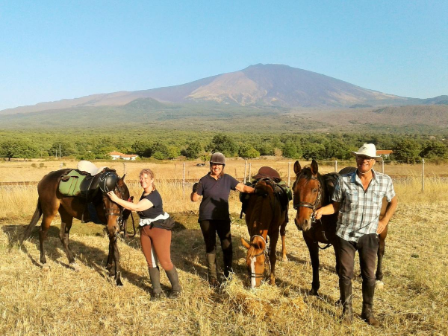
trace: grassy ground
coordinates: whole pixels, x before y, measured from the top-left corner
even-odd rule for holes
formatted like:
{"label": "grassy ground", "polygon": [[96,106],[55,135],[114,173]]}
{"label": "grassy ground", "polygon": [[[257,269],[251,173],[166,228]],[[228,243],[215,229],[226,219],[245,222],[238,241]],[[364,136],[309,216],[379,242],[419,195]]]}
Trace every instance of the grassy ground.
{"label": "grassy ground", "polygon": [[[231,281],[224,282],[219,290],[212,290],[207,286],[204,247],[197,220],[197,204],[190,203],[181,187],[159,182],[159,190],[164,198],[166,210],[174,215],[177,222],[172,241],[172,259],[177,268],[184,291],[179,299],[150,302],[150,285],[144,258],[140,250],[138,238],[119,241],[123,272],[124,286],[118,288],[104,270],[108,248],[108,238],[104,236],[102,226],[75,222],[71,234],[71,247],[78,259],[79,271],[69,267],[59,239],[59,220],[51,227],[46,245],[48,268],[42,268],[39,262],[37,228],[21,250],[17,244],[17,239],[31,218],[36,199],[35,187],[18,187],[0,190],[0,273],[0,334],[29,335],[33,334],[58,335],[64,334],[133,335],[161,334],[198,335],[343,335],[347,334],[360,335],[447,335],[448,329],[446,323],[448,316],[448,248],[446,243],[448,236],[447,186],[440,182],[428,183],[428,192],[421,194],[416,183],[395,184],[399,199],[399,207],[390,225],[384,262],[385,286],[375,294],[375,313],[383,325],[378,329],[368,326],[357,317],[352,327],[340,324],[341,309],[334,304],[339,297],[337,276],[334,272],[334,254],[330,248],[321,252],[321,297],[311,297],[307,295],[311,282],[311,267],[308,252],[303,239],[291,220],[287,228],[288,262],[277,262],[277,286],[264,285],[256,290],[248,290],[246,271],[244,265],[245,249],[241,246],[239,237],[248,238],[247,229],[238,215],[240,205],[235,194],[231,197],[232,231],[234,238],[234,276]],[[354,279],[354,310],[357,315],[361,313],[361,277]],[[162,271],[162,283],[166,291],[170,283]],[[139,191],[135,185],[131,194],[137,195]],[[358,265],[355,274],[360,274]],[[290,219],[295,215],[291,210]]]}

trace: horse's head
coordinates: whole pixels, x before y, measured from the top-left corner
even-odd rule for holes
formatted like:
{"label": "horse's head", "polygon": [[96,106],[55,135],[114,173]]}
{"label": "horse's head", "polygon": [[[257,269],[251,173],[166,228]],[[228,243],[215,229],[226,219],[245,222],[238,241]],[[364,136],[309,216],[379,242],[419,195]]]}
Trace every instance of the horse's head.
{"label": "horse's head", "polygon": [[250,279],[251,288],[259,287],[261,284],[261,280],[264,278],[265,264],[268,259],[265,254],[266,248],[266,240],[260,235],[253,235],[249,244],[244,238],[241,238],[242,243],[248,250],[246,258],[246,264]]}
{"label": "horse's head", "polygon": [[314,211],[322,206],[322,202],[323,186],[318,173],[318,166],[317,161],[313,160],[310,167],[302,168],[297,160],[294,165],[294,171],[296,175],[296,180],[293,185],[293,203],[294,207],[297,211],[295,222],[296,226],[301,230],[306,231],[310,229],[314,219]]}
{"label": "horse's head", "polygon": [[115,170],[106,170],[100,178],[100,182],[99,186],[102,193],[102,197],[104,210],[108,225],[116,225],[117,221],[119,225],[128,218],[131,212],[123,208],[117,204],[111,201],[109,197],[107,196],[107,192],[112,191],[120,198],[128,201],[131,200],[129,190],[127,186],[124,181],[126,175],[119,177]]}

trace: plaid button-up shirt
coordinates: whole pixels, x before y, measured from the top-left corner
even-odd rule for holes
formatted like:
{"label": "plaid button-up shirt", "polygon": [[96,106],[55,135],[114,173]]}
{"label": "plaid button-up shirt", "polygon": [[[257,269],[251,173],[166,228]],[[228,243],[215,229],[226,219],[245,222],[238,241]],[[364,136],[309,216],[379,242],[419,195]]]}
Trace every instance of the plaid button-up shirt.
{"label": "plaid button-up shirt", "polygon": [[332,201],[341,203],[338,218],[336,234],[340,237],[347,241],[357,242],[359,238],[366,234],[376,233],[378,225],[382,202],[383,197],[386,197],[389,203],[395,195],[392,180],[389,176],[372,170],[374,176],[365,192],[360,179],[355,172],[340,176],[332,197]]}

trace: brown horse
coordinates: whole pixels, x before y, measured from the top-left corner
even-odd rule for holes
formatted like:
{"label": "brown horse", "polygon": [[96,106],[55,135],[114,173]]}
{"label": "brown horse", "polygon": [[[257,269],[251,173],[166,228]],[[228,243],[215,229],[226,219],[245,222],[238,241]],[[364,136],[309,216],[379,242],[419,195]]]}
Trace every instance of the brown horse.
{"label": "brown horse", "polygon": [[[69,247],[69,234],[72,224],[74,218],[81,219],[85,210],[88,202],[83,198],[77,196],[73,197],[64,196],[60,192],[58,188],[61,178],[72,170],[70,168],[51,172],[45,176],[38,184],[38,199],[36,209],[30,223],[23,234],[22,241],[28,238],[42,215],[43,217],[39,234],[40,250],[40,261],[44,266],[46,262],[44,247],[44,240],[46,239],[49,228],[55,216],[59,212],[61,219],[60,239],[63,245],[68,259],[71,266],[76,269],[77,267],[74,256]],[[124,177],[119,177],[114,170],[106,169],[99,178],[104,177],[105,185],[100,188],[92,200],[98,216],[99,220],[107,225],[106,229],[109,236],[109,253],[107,263],[107,268],[111,276],[115,275],[116,284],[122,286],[120,267],[119,261],[120,257],[117,244],[117,235],[120,222],[124,220],[129,214],[124,212],[122,208],[110,200],[106,193],[107,191],[112,190],[122,199],[129,200],[129,191],[124,181]]]}
{"label": "brown horse", "polygon": [[[285,239],[285,230],[287,223],[288,204],[283,209],[280,201],[276,194],[276,185],[274,181],[269,178],[263,178],[258,181],[255,186],[256,190],[254,194],[250,194],[246,209],[246,222],[250,238],[250,242],[248,242],[241,237],[242,243],[248,250],[246,258],[246,262],[250,278],[252,288],[260,286],[261,281],[264,277],[265,267],[265,263],[268,264],[268,269],[270,272],[270,284],[275,286],[276,247],[280,231],[282,239],[282,254],[283,260],[287,260],[286,256]],[[267,248],[267,235],[270,239],[269,250]]]}
{"label": "brown horse", "polygon": [[[322,176],[318,172],[318,166],[317,161],[313,160],[310,167],[302,168],[297,160],[294,165],[294,171],[296,175],[296,180],[293,186],[294,207],[297,211],[295,223],[299,230],[303,230],[303,236],[309,250],[313,272],[312,288],[309,295],[318,295],[318,291],[320,287],[319,272],[319,249],[324,249],[334,244],[338,214],[329,215],[323,216],[321,220],[314,220],[314,211],[330,203],[335,184],[339,175],[335,173],[330,173]],[[376,276],[378,284],[382,286],[382,258],[384,254],[385,238],[387,234],[387,228],[380,236],[380,245],[378,253],[378,262]],[[348,168],[340,172],[343,174],[352,172],[354,168]],[[383,199],[382,216],[385,213],[387,204]],[[336,273],[339,268],[337,254],[335,248],[336,262]],[[319,247],[319,243],[328,244],[323,248]]]}

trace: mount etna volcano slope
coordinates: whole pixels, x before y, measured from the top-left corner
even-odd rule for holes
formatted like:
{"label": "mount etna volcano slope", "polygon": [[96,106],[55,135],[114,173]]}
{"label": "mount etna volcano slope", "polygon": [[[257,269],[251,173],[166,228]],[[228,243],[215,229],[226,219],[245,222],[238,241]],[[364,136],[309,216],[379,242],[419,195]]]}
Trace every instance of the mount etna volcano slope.
{"label": "mount etna volcano slope", "polygon": [[332,108],[349,107],[368,107],[398,105],[438,104],[448,100],[446,96],[427,99],[406,98],[367,89],[324,75],[284,65],[259,64],[251,66],[239,71],[209,77],[181,85],[162,88],[129,92],[125,91],[103,94],[95,94],[84,97],[37,104],[32,106],[26,106],[0,111],[0,115],[84,107],[124,106],[138,99],[151,98],[163,103],[190,104],[212,103],[227,105],[295,108],[302,107]]}

